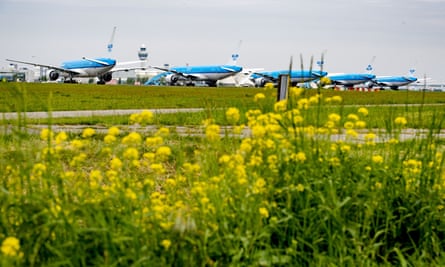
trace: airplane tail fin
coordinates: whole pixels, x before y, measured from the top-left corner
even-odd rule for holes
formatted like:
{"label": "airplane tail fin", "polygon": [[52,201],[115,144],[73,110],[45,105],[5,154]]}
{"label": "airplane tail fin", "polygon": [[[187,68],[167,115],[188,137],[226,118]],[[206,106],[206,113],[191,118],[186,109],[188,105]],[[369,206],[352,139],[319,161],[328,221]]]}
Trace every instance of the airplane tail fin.
{"label": "airplane tail fin", "polygon": [[408,77],[409,76],[410,77],[414,77],[415,69],[414,68],[410,68],[409,71]]}
{"label": "airplane tail fin", "polygon": [[230,59],[228,63],[228,65],[237,65],[237,61],[239,57],[239,52],[242,42],[242,40],[240,40],[235,50],[232,54]]}
{"label": "airplane tail fin", "polygon": [[372,65],[375,60],[376,56],[373,56],[369,64],[367,65],[366,70],[368,74],[372,74],[373,73],[373,69]]}
{"label": "airplane tail fin", "polygon": [[116,26],[114,26],[110,40],[107,46],[108,52],[111,53],[113,48],[113,43],[116,30]]}

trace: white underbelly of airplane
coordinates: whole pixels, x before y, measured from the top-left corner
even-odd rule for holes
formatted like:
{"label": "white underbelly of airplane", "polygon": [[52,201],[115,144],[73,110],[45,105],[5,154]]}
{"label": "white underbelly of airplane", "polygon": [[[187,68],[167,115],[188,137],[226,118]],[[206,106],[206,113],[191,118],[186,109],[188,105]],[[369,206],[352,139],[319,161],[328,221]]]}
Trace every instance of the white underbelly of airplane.
{"label": "white underbelly of airplane", "polygon": [[222,79],[223,79],[232,75],[234,74],[232,73],[206,73],[208,74],[204,74],[197,76],[200,78],[197,80],[209,80],[216,81]]}
{"label": "white underbelly of airplane", "polygon": [[346,84],[357,84],[365,82],[366,81],[361,79],[358,79],[354,80],[338,80],[337,83]]}
{"label": "white underbelly of airplane", "polygon": [[106,67],[89,68],[73,69],[73,71],[75,71],[79,73],[76,77],[96,77],[108,72],[109,71],[115,66],[104,66]]}
{"label": "white underbelly of airplane", "polygon": [[299,77],[295,78],[291,78],[291,82],[296,83],[300,83],[314,80],[314,78],[308,77]]}

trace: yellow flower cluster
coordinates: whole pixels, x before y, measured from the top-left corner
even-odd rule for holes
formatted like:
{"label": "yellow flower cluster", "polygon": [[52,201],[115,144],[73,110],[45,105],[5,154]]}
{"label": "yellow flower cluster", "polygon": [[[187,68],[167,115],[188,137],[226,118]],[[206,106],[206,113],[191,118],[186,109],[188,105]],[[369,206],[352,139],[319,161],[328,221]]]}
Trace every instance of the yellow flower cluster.
{"label": "yellow flower cluster", "polygon": [[137,124],[144,125],[153,123],[154,119],[154,116],[152,112],[148,110],[144,110],[140,113],[138,113],[130,115],[130,123],[133,124]]}
{"label": "yellow flower cluster", "polygon": [[20,251],[20,243],[18,239],[14,237],[6,237],[2,242],[1,247],[0,251],[1,249],[2,254],[11,257],[23,257],[23,253],[21,252]]}
{"label": "yellow flower cluster", "polygon": [[219,140],[220,140],[220,126],[215,124],[211,124],[206,127],[205,134],[207,138],[210,142],[215,142]]}
{"label": "yellow flower cluster", "polygon": [[233,107],[228,109],[227,108],[226,115],[225,113],[227,122],[231,125],[233,125],[237,124],[240,118],[240,113],[238,109]]}

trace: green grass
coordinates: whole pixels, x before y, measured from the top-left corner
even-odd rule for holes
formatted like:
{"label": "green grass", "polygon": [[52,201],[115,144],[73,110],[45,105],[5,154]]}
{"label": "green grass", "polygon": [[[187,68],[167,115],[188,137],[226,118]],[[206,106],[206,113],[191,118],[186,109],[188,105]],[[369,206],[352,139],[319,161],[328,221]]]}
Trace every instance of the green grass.
{"label": "green grass", "polygon": [[[23,111],[24,105],[26,105],[26,111],[47,111],[50,104],[53,111],[62,110],[89,110],[122,109],[174,108],[197,107],[216,107],[227,106],[229,103],[239,105],[247,105],[252,103],[252,98],[260,89],[232,88],[228,89],[214,88],[176,87],[121,86],[103,86],[79,84],[28,84],[0,83],[0,111],[5,112]],[[23,96],[26,96],[26,104],[24,101]]]}
{"label": "green grass", "polygon": [[[265,91],[264,89],[252,88],[211,88],[189,87],[167,87],[157,86],[153,87],[143,86],[103,86],[80,84],[34,84],[0,83],[0,112],[31,111],[47,111],[50,106],[53,111],[64,110],[91,110],[114,109],[144,109],[167,108],[208,108],[233,106],[249,108],[253,107],[253,97],[256,93]],[[445,93],[439,92],[387,91],[369,92],[321,90],[325,97],[336,95],[342,96],[344,105],[371,105],[394,104],[445,104]],[[316,90],[309,89],[303,94],[308,97],[316,94]],[[269,93],[275,93],[275,89]]]}
{"label": "green grass", "polygon": [[[224,109],[230,107],[237,107],[242,113],[257,106],[252,97],[258,93],[265,93],[269,99],[263,103],[265,108],[272,109],[276,91],[252,88],[207,88],[185,87],[156,87],[134,86],[104,86],[77,84],[28,84],[0,83],[0,111],[7,112],[37,111],[80,110],[127,109],[184,108],[204,108],[203,112],[194,113],[160,114],[156,116],[156,123],[167,125],[199,125],[206,117],[214,117],[218,123],[224,123]],[[336,95],[342,96],[341,110],[336,107],[327,107],[322,110],[324,118],[329,112],[338,112],[345,114],[354,112],[357,106],[366,106],[372,111],[378,111],[379,118],[368,118],[369,127],[378,128],[387,128],[388,122],[397,116],[405,116],[409,118],[409,127],[416,128],[441,127],[445,111],[445,93],[434,92],[390,91],[367,92],[322,90],[323,97],[327,98]],[[90,125],[99,124],[103,125],[128,124],[128,116],[95,116],[83,118],[52,118],[50,123],[63,124],[81,124]],[[47,124],[49,120],[43,119],[28,119],[28,124]],[[316,95],[316,90],[307,90],[303,94],[304,98]],[[246,119],[242,117],[240,122],[245,123]],[[14,123],[9,120],[2,123]]]}
{"label": "green grass", "polygon": [[[314,96],[314,91],[305,91],[299,96],[292,96],[287,103],[276,103],[274,92],[255,89],[164,88],[169,100],[152,99],[153,103],[175,106],[185,91],[192,96],[195,89],[208,100],[201,102],[198,96],[186,104],[192,107],[203,107],[204,111],[196,114],[158,115],[139,113],[131,118],[140,125],[134,129],[128,117],[84,118],[86,124],[106,125],[110,132],[99,132],[87,128],[81,133],[50,132],[49,128],[36,135],[24,130],[22,126],[32,123],[25,119],[3,123],[5,130],[0,133],[0,266],[445,266],[445,234],[445,140],[434,135],[403,141],[398,136],[407,127],[425,128],[432,133],[442,128],[443,107],[432,105],[443,96],[439,93],[384,92],[366,93],[325,91],[319,103]],[[6,103],[17,103],[15,112],[26,110],[39,101],[53,108],[47,96],[32,97],[28,91],[43,85],[29,85],[25,94],[22,85],[9,90],[20,92]],[[173,126],[168,134],[163,125],[200,125],[201,135],[177,134]],[[238,138],[235,130],[241,123],[251,128],[251,136]],[[120,91],[161,89],[161,88],[119,87],[119,93],[131,95]],[[384,142],[375,142],[382,129],[392,138]],[[62,85],[68,88],[97,88],[99,92],[109,87]],[[339,132],[347,134],[344,141],[330,140]],[[256,93],[265,93],[265,99],[254,101]],[[69,105],[81,105],[73,95]],[[243,90],[250,90],[250,97],[238,95]],[[153,124],[154,130],[145,131],[145,124]],[[7,241],[18,241],[20,246],[9,246]],[[402,106],[384,106],[389,100]],[[334,100],[333,95],[341,95],[343,101]],[[233,129],[221,130],[225,125],[234,125]],[[355,135],[359,132],[365,136],[362,141]],[[229,106],[237,109],[227,114]],[[119,94],[111,87],[111,94]],[[111,126],[121,127],[119,132]]]}

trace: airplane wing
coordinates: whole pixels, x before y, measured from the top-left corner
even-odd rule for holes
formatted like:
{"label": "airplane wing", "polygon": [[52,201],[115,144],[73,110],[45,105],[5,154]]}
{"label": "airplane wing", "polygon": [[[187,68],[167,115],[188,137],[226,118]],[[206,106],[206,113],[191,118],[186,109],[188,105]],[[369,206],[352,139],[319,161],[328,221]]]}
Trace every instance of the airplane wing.
{"label": "airplane wing", "polygon": [[128,68],[122,67],[117,67],[113,68],[113,69],[108,72],[110,72],[114,73],[115,72],[127,72],[131,70],[145,70],[148,68],[146,67],[126,67]]}
{"label": "airplane wing", "polygon": [[[146,61],[127,61],[125,62],[118,62],[115,66],[110,72],[119,72],[123,71],[127,72],[131,70],[145,70],[150,67],[145,65],[146,63]],[[133,65],[136,64],[140,64],[140,66],[136,66],[126,67],[126,65]]]}
{"label": "airplane wing", "polygon": [[78,75],[79,73],[75,71],[55,66],[42,64],[29,62],[14,60],[10,59],[6,59],[7,61],[24,64],[36,66],[43,67],[60,71],[60,72],[64,72],[73,75]]}
{"label": "airplane wing", "polygon": [[186,74],[182,72],[181,72],[171,69],[164,68],[158,67],[153,66],[152,68],[164,71],[169,72],[182,76],[182,77],[194,79],[198,78],[200,78],[194,75]]}
{"label": "airplane wing", "polygon": [[222,69],[226,70],[230,72],[237,72],[237,71],[231,68],[222,66]]}
{"label": "airplane wing", "polygon": [[273,81],[277,81],[278,80],[277,78],[267,74],[255,72],[252,74],[255,74],[265,78]]}

